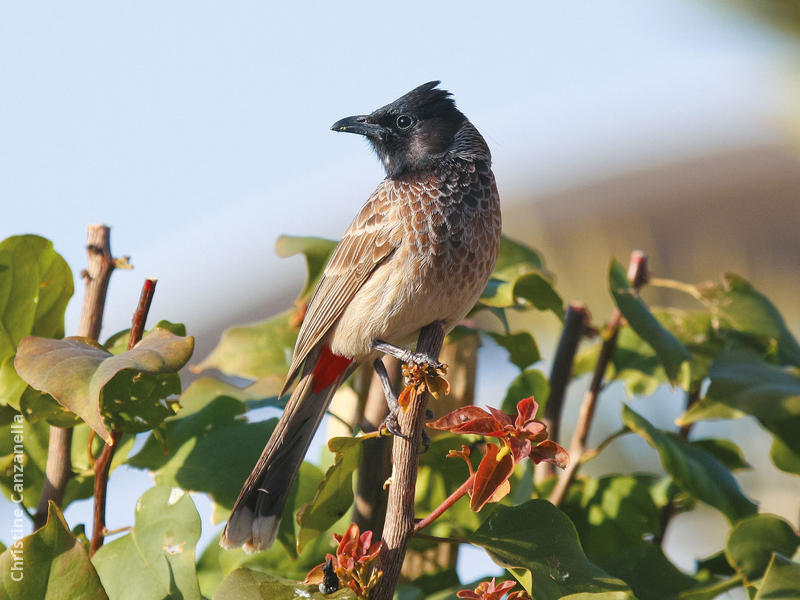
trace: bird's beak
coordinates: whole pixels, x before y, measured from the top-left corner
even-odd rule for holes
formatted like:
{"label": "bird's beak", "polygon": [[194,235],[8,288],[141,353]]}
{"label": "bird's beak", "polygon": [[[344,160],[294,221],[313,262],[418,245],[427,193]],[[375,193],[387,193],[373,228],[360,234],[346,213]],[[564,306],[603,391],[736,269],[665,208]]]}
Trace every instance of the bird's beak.
{"label": "bird's beak", "polygon": [[367,115],[346,117],[333,124],[331,128],[334,131],[354,133],[370,137],[376,137],[380,135],[383,128],[379,125],[368,121]]}

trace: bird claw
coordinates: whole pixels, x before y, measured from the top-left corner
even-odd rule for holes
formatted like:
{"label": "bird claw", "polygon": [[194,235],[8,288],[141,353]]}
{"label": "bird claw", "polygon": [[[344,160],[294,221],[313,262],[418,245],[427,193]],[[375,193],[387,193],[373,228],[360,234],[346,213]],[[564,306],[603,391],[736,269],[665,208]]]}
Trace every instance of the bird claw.
{"label": "bird claw", "polygon": [[399,422],[397,414],[395,411],[390,411],[384,420],[383,424],[388,431],[392,434],[396,436],[400,437],[404,439],[408,439],[408,436],[402,433]]}
{"label": "bird claw", "polygon": [[441,370],[445,368],[445,365],[432,357],[426,353],[414,352],[406,350],[400,360],[407,365],[415,365],[435,370]]}
{"label": "bird claw", "polygon": [[[382,426],[391,434],[402,438],[408,440],[409,436],[401,432],[399,422],[396,413],[390,412],[385,419]],[[431,439],[428,433],[423,428],[422,433],[420,454],[425,454],[431,448]],[[432,413],[428,409],[427,413]]]}

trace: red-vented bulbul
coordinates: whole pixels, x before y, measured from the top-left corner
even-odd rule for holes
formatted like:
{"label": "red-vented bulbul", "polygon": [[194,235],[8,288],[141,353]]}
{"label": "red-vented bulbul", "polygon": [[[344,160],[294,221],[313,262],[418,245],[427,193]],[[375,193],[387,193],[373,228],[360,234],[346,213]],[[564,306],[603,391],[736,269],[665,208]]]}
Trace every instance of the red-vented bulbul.
{"label": "red-vented bulbul", "polygon": [[359,364],[372,362],[388,351],[406,360],[425,362],[426,358],[400,349],[413,344],[420,329],[439,320],[447,332],[471,310],[484,288],[497,258],[501,227],[499,199],[492,171],[490,151],[480,133],[457,108],[448,92],[437,88],[438,80],[424,84],[369,115],[349,117],[334,123],[332,130],[365,135],[385,167],[386,176],[347,229],[331,257],[307,307],[284,389],[299,378],[282,416],[240,493],[220,541],[225,548],[243,545],[247,551],[267,549],[275,539],[286,500],[309,444],[336,389]]}

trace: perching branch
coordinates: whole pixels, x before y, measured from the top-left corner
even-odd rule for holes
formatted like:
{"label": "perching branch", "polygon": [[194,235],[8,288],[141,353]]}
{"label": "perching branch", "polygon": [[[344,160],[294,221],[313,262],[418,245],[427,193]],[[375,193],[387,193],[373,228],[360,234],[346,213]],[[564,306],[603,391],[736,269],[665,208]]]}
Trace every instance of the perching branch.
{"label": "perching branch", "polygon": [[[550,392],[544,407],[544,414],[542,420],[547,426],[550,439],[559,441],[561,415],[567,387],[571,378],[574,360],[580,339],[587,331],[589,316],[586,307],[580,303],[571,303],[566,311],[563,330],[558,344],[550,374]],[[555,467],[551,463],[543,462],[536,466],[537,480],[555,474]]]}
{"label": "perching branch", "polygon": [[[583,399],[569,451],[570,463],[560,475],[555,487],[549,499],[554,505],[558,506],[562,503],[568,488],[574,479],[582,462],[582,458],[587,449],[586,444],[594,414],[598,397],[604,386],[604,377],[616,346],[618,336],[623,320],[620,310],[616,308],[603,335],[604,340],[601,346],[600,353],[595,367],[590,385]],[[641,251],[632,251],[628,271],[628,277],[634,289],[637,293],[646,282],[648,276],[646,255]]]}
{"label": "perching branch", "polygon": [[[406,437],[395,436],[393,440],[392,455],[393,470],[383,534],[384,549],[381,556],[380,565],[383,575],[378,585],[371,595],[372,600],[391,600],[399,578],[408,543],[414,529],[414,500],[417,475],[419,449],[421,444],[428,393],[419,395],[399,416],[401,430]],[[438,359],[444,337],[444,331],[440,323],[433,323],[422,329],[418,338],[417,351]]]}
{"label": "perching branch", "polygon": [[[94,507],[92,536],[90,544],[90,557],[103,545],[104,537],[107,533],[105,518],[108,479],[112,460],[122,436],[121,432],[117,430],[111,430],[111,442],[106,444],[94,465]],[[143,286],[138,305],[133,317],[127,349],[131,349],[141,340],[146,320],[155,290],[157,279],[146,279]]]}
{"label": "perching branch", "polygon": [[[478,352],[480,345],[480,336],[476,333],[460,337],[457,341],[443,344],[438,361],[448,365],[447,378],[450,388],[450,393],[436,399],[435,406],[431,407],[438,416],[449,413],[457,409],[474,403]],[[402,565],[401,578],[405,580],[414,580],[427,573],[454,568],[458,558],[459,545],[451,542],[444,542],[422,549],[408,549]],[[437,436],[436,432],[427,431],[435,441]],[[414,536],[417,537],[418,523],[416,524]]]}
{"label": "perching branch", "polygon": [[[391,474],[391,453],[390,438],[383,436],[378,436],[364,443],[364,450],[370,460],[363,461],[359,466],[353,517],[353,522],[357,524],[361,531],[372,530],[375,538],[381,536],[386,510],[386,494],[382,486]],[[371,375],[364,408],[361,429],[367,433],[379,430],[389,412],[381,381],[375,373],[370,372]],[[385,356],[383,360],[390,378],[396,385],[400,380],[400,362],[393,357]]]}
{"label": "perching branch", "polygon": [[[83,273],[85,284],[85,293],[77,335],[97,341],[101,328],[105,301],[110,277],[116,265],[110,251],[110,228],[101,224],[88,226],[87,241],[88,267]],[[48,504],[51,500],[60,506],[63,500],[67,484],[72,474],[71,454],[72,428],[63,428],[51,426],[49,439],[45,481],[34,519],[34,529],[43,526],[47,518]]]}

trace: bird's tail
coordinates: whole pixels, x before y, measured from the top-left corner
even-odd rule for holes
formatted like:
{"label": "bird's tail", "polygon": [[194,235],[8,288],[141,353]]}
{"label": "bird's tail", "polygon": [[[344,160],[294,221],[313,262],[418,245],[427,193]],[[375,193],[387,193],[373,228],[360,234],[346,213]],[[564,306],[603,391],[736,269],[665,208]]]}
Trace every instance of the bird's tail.
{"label": "bird's tail", "polygon": [[286,501],[305,454],[336,389],[351,371],[348,361],[334,377],[320,378],[319,367],[301,377],[258,461],[241,490],[220,540],[221,547],[229,548],[243,546],[247,552],[268,549],[275,540]]}

